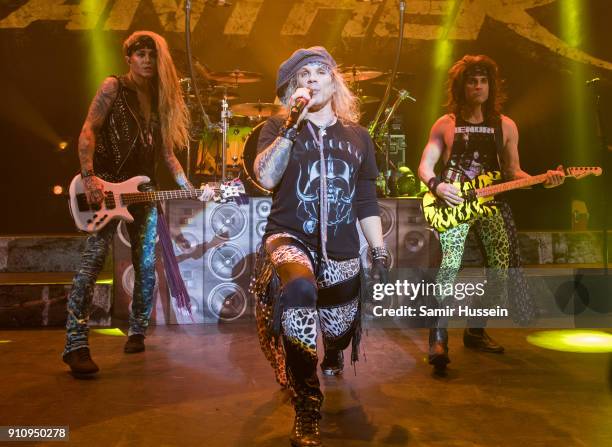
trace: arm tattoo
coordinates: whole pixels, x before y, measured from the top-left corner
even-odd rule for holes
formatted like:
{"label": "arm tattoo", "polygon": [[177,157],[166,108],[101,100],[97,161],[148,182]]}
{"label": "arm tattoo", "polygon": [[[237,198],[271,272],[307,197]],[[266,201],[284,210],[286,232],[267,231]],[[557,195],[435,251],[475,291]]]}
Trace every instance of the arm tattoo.
{"label": "arm tattoo", "polygon": [[83,126],[79,138],[78,153],[82,171],[93,169],[93,155],[95,147],[95,133],[99,130],[107,116],[117,95],[118,89],[118,81],[114,78],[107,78],[99,89],[90,106],[86,120]]}
{"label": "arm tattoo", "polygon": [[183,169],[172,149],[168,148],[165,148],[163,153],[164,155],[164,159],[169,170],[171,174],[175,180],[180,186],[179,178],[181,175],[185,177]]}
{"label": "arm tattoo", "polygon": [[257,156],[254,163],[255,172],[258,179],[264,187],[270,189],[276,186],[282,177],[287,167],[289,160],[293,143],[292,141],[282,137],[279,137]]}

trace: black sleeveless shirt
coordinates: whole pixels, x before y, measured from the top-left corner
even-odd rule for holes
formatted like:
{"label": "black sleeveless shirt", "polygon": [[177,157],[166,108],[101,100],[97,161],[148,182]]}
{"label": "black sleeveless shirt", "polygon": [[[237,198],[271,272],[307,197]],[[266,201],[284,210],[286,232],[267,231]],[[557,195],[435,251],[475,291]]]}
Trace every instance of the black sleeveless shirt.
{"label": "black sleeveless shirt", "polygon": [[148,125],[142,115],[138,99],[137,92],[126,85],[124,76],[114,77],[118,78],[118,92],[110,111],[102,127],[96,135],[96,143],[94,155],[94,168],[96,175],[107,181],[116,182],[121,182],[138,175],[146,175],[154,182],[156,169],[157,155],[162,143],[157,97],[152,98],[151,113]]}
{"label": "black sleeveless shirt", "polygon": [[502,137],[501,120],[497,119],[494,126],[490,125],[485,122],[476,124],[469,123],[460,117],[456,117],[453,143],[450,156],[442,172],[441,177],[444,181],[453,182],[470,180],[483,173],[489,171],[500,170],[498,158],[498,150],[501,146]]}

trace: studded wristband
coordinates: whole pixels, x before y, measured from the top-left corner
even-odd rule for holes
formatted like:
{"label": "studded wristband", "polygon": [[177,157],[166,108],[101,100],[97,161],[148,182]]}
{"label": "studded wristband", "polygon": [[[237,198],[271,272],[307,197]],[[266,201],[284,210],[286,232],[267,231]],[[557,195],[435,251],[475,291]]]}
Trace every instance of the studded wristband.
{"label": "studded wristband", "polygon": [[430,178],[427,182],[427,186],[430,191],[435,195],[436,193],[436,189],[439,184],[443,182],[442,181],[439,176],[435,176]]}
{"label": "studded wristband", "polygon": [[296,140],[297,136],[297,128],[293,126],[290,125],[290,123],[286,123],[280,128],[279,132],[279,136],[287,139],[293,142]]}
{"label": "studded wristband", "polygon": [[388,248],[385,246],[378,246],[380,247],[376,247],[370,248],[370,253],[372,260],[384,260],[385,266],[388,266],[390,258],[390,254]]}

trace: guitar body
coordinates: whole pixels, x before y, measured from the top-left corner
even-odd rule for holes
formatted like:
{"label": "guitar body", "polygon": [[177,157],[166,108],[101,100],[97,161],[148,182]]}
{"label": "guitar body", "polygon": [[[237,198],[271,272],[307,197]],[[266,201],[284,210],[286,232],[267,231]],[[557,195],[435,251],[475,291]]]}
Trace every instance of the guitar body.
{"label": "guitar body", "polygon": [[453,183],[460,192],[464,200],[462,204],[452,207],[448,206],[445,202],[439,199],[432,193],[428,192],[424,195],[422,204],[425,218],[430,225],[439,232],[443,232],[456,227],[463,223],[468,223],[482,216],[492,216],[498,214],[499,210],[496,206],[488,204],[493,198],[492,196],[486,197],[477,197],[473,192],[477,189],[489,186],[502,179],[500,171],[493,171],[481,175],[469,181]]}
{"label": "guitar body", "polygon": [[[128,210],[128,206],[132,204],[162,200],[187,199],[204,200],[205,189],[195,189],[160,191],[139,191],[139,186],[150,181],[148,176],[139,176],[133,177],[121,183],[112,183],[103,181],[105,198],[101,205],[94,209],[87,203],[85,191],[81,176],[77,175],[72,180],[69,190],[69,203],[72,216],[78,229],[91,233],[96,233],[106,226],[110,221],[117,219],[133,223],[134,219]],[[208,184],[209,192],[211,187],[215,193],[213,198],[216,202],[225,203],[232,201],[238,204],[245,205],[249,203],[243,184],[239,180],[235,179],[218,185]]]}
{"label": "guitar body", "polygon": [[139,193],[138,187],[143,184],[151,182],[148,176],[139,176],[131,178],[121,183],[112,183],[102,181],[104,185],[105,196],[104,200],[98,209],[94,209],[87,203],[84,186],[80,175],[76,175],[71,182],[69,189],[69,202],[71,214],[78,229],[90,233],[96,233],[106,226],[110,221],[115,219],[124,220],[128,222],[133,222],[134,218],[129,212],[127,206],[123,205],[120,195],[126,193]]}

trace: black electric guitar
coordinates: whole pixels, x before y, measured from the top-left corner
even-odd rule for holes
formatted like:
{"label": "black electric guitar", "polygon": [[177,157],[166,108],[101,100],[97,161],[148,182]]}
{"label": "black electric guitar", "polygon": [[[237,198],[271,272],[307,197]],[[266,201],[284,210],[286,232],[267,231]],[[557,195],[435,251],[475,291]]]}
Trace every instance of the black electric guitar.
{"label": "black electric guitar", "polygon": [[[444,232],[461,224],[470,222],[482,216],[491,216],[499,213],[499,209],[493,204],[488,204],[497,194],[515,189],[527,187],[545,182],[547,178],[546,173],[521,179],[500,183],[495,183],[501,180],[501,174],[498,170],[481,175],[469,181],[453,183],[460,192],[464,202],[456,206],[450,207],[442,200],[436,197],[433,193],[429,192],[424,195],[422,205],[425,219],[432,227],[440,232]],[[565,176],[580,179],[590,175],[599,176],[603,173],[601,167],[570,167],[565,169]]]}
{"label": "black electric guitar", "polygon": [[[104,186],[104,201],[98,206],[92,207],[87,201],[84,186],[80,175],[76,175],[71,182],[69,190],[69,202],[71,214],[78,229],[90,233],[95,233],[105,227],[111,220],[118,219],[133,222],[134,218],[128,210],[128,206],[136,203],[177,199],[199,199],[203,193],[203,189],[185,190],[153,191],[145,192],[139,191],[138,186],[150,182],[149,177],[143,176],[133,177],[121,183],[102,182]],[[248,196],[246,196],[244,186],[240,180],[234,180],[221,184],[209,184],[215,191],[214,201],[225,202],[233,201],[239,204],[248,204]]]}

